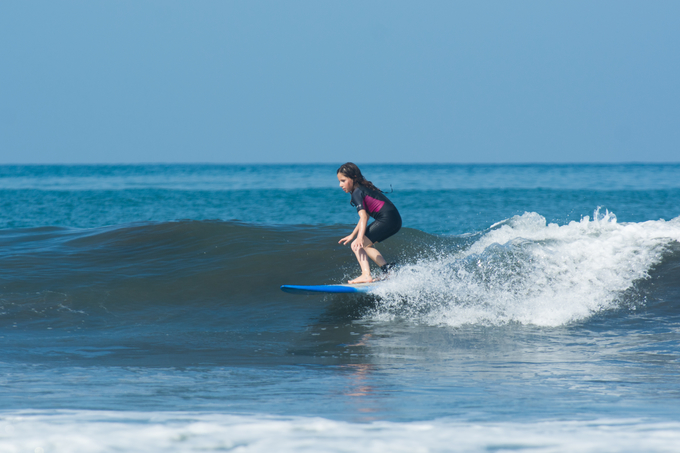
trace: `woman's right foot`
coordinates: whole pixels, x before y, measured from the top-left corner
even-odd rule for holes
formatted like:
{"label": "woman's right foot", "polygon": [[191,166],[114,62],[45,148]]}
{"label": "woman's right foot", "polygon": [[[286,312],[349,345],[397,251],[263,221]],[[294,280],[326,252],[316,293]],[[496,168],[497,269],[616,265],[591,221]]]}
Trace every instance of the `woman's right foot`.
{"label": "woman's right foot", "polygon": [[366,277],[362,275],[362,276],[359,277],[355,279],[351,280],[348,281],[349,284],[370,283],[374,281],[372,277],[370,276]]}

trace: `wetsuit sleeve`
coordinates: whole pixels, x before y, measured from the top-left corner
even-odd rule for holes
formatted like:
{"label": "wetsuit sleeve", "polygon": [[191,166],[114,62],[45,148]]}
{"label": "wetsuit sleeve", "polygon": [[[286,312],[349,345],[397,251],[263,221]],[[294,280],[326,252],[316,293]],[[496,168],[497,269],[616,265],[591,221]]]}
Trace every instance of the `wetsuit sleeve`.
{"label": "wetsuit sleeve", "polygon": [[351,204],[357,208],[357,212],[358,212],[363,209],[367,209],[364,206],[364,195],[363,190],[360,189],[362,188],[357,188],[352,192],[351,199]]}

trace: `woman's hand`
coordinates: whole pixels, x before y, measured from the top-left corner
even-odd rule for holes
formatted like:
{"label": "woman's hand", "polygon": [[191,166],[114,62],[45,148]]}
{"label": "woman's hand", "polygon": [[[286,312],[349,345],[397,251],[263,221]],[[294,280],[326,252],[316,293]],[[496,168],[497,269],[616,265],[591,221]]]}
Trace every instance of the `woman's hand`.
{"label": "woman's hand", "polygon": [[352,235],[349,235],[341,239],[340,238],[339,244],[345,245],[351,241],[352,241],[354,237],[353,233]]}
{"label": "woman's hand", "polygon": [[363,238],[361,238],[357,237],[352,243],[351,247],[354,252],[356,252],[361,249],[364,248],[364,242]]}

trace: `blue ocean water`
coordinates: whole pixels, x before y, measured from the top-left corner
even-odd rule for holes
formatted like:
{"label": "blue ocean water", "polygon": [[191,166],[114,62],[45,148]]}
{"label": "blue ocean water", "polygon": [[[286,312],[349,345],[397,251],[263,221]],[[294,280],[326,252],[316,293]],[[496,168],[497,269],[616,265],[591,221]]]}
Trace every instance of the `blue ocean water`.
{"label": "blue ocean water", "polygon": [[476,451],[676,451],[680,439],[680,164],[628,164],[624,165],[360,165],[365,175],[388,194],[403,215],[404,229],[378,247],[400,266],[379,289],[368,295],[295,296],[279,291],[280,284],[337,283],[357,275],[358,267],[349,248],[337,242],[352,230],[358,218],[334,176],[337,165],[260,165],[0,166],[0,451]]}

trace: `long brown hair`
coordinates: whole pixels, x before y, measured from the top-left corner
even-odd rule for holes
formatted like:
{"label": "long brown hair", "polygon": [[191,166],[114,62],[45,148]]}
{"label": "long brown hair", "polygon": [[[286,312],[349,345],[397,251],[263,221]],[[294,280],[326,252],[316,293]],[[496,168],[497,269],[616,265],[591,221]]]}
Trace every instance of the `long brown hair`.
{"label": "long brown hair", "polygon": [[347,162],[338,168],[336,173],[340,173],[349,178],[352,179],[355,185],[359,184],[369,189],[381,192],[372,182],[365,179],[357,165],[351,162]]}

